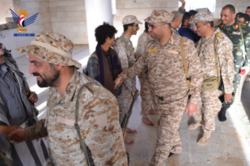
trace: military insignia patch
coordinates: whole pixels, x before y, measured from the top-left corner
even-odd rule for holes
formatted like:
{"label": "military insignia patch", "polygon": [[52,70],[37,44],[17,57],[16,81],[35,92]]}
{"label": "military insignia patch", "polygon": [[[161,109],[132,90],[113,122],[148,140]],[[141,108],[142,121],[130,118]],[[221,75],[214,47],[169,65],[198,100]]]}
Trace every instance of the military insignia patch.
{"label": "military insignia patch", "polygon": [[239,25],[237,23],[235,26],[236,31],[239,27]]}
{"label": "military insignia patch", "polygon": [[232,32],[233,35],[240,35],[240,32]]}
{"label": "military insignia patch", "polygon": [[168,53],[175,54],[179,54],[179,52],[174,50],[168,50]]}
{"label": "military insignia patch", "polygon": [[155,49],[149,49],[148,51],[149,53],[153,52],[157,52],[157,48],[153,48]]}
{"label": "military insignia patch", "polygon": [[241,25],[246,26],[246,23],[241,23]]}
{"label": "military insignia patch", "polygon": [[221,27],[222,29],[224,26],[224,24],[222,24]]}
{"label": "military insignia patch", "polygon": [[217,35],[220,39],[221,37],[221,33],[218,33]]}

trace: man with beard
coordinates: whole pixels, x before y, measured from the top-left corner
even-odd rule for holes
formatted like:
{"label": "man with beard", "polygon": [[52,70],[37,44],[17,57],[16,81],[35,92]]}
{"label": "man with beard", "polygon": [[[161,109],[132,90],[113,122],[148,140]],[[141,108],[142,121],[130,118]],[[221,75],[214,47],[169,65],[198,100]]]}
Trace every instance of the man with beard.
{"label": "man with beard", "polygon": [[[135,54],[134,51],[133,45],[130,39],[132,35],[136,35],[138,30],[139,30],[139,25],[137,24],[143,24],[135,17],[137,16],[129,15],[123,18],[122,22],[124,29],[124,33],[117,39],[115,43],[114,48],[118,55],[121,63],[122,70],[124,70],[134,65],[135,61],[139,56],[136,52]],[[118,100],[120,112],[120,121],[121,123],[126,113],[129,111],[130,105],[132,101],[132,93],[137,90],[136,89],[136,79],[134,76],[133,78],[129,78],[124,80],[122,93],[118,96]],[[132,144],[135,142],[130,139],[126,137],[125,142],[127,144]],[[127,132],[132,133],[137,133],[137,131],[129,128],[127,128]]]}
{"label": "man with beard", "polygon": [[[149,87],[153,95],[154,105],[159,116],[159,120],[158,137],[154,156],[151,161],[150,166],[162,166],[166,164],[166,159],[173,154],[179,154],[182,150],[179,132],[180,123],[185,110],[189,112],[189,116],[192,116],[197,109],[197,105],[201,102],[200,93],[203,79],[200,61],[192,41],[186,38],[182,38],[171,30],[171,23],[173,18],[173,14],[171,14],[165,10],[154,10],[149,18],[148,17],[145,21],[149,23],[149,32],[151,32],[151,37],[157,39],[148,43],[147,48],[147,53],[143,56],[131,67],[122,72],[115,81],[116,86],[120,85],[122,79],[132,78],[148,70],[148,77]],[[189,95],[191,95],[189,103],[187,104]]]}
{"label": "man with beard", "polygon": [[235,18],[235,9],[233,5],[227,5],[222,8],[221,15],[222,24],[218,26],[225,35],[232,41],[233,45],[234,67],[235,69],[233,85],[234,87],[233,95],[233,99],[229,102],[227,104],[224,100],[224,97],[221,98],[222,103],[223,102],[221,110],[218,116],[220,121],[222,122],[227,120],[226,116],[226,112],[228,108],[232,105],[235,99],[236,93],[237,91],[237,97],[241,98],[241,90],[243,86],[244,80],[245,76],[246,77],[249,70],[250,60],[250,28],[247,24],[238,22]]}
{"label": "man with beard", "polygon": [[45,143],[43,139],[40,139],[31,141],[27,141],[23,143],[18,144],[14,143],[10,143],[7,138],[10,133],[18,128],[27,128],[32,125],[36,123],[37,119],[37,114],[35,109],[33,105],[38,99],[37,95],[33,91],[27,95],[28,89],[26,88],[27,84],[25,79],[23,73],[19,71],[17,67],[9,59],[4,56],[4,50],[0,49],[0,111],[0,132],[1,144],[5,145],[0,147],[0,151],[1,151],[7,154],[10,153],[10,157],[13,161],[19,165],[32,166],[36,165],[40,166],[44,166],[48,165],[50,161]]}
{"label": "man with beard", "polygon": [[47,103],[47,116],[45,120],[41,120],[31,127],[27,129],[18,129],[11,134],[8,139],[18,142],[25,140],[32,140],[47,136],[48,145],[50,154],[51,161],[53,165],[87,165],[87,159],[91,164],[100,165],[116,165],[127,166],[127,157],[123,140],[122,132],[119,124],[118,113],[118,103],[114,95],[95,81],[77,71],[77,69],[81,68],[81,64],[72,59],[73,43],[63,35],[52,32],[39,32],[28,46],[17,49],[18,52],[28,54],[30,65],[30,73],[37,76],[37,82],[40,87],[50,87]]}

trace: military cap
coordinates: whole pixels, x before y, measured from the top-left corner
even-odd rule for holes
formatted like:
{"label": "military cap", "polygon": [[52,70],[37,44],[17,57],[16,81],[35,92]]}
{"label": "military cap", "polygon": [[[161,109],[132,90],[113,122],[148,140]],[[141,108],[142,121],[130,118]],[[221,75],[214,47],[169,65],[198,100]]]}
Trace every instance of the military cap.
{"label": "military cap", "polygon": [[32,53],[33,54],[40,59],[49,63],[56,64],[64,66],[74,66],[79,69],[80,67],[81,69],[81,64],[73,59],[72,56],[72,52],[74,45],[71,40],[68,39],[64,36],[60,34],[53,32],[41,31],[43,32],[38,33],[31,42],[28,46],[21,47],[15,50],[19,53],[25,53],[28,57],[28,52]]}
{"label": "military cap", "polygon": [[124,17],[122,21],[122,24],[125,25],[134,23],[138,24],[142,24],[143,23],[139,21],[136,16],[132,15],[128,15]]}
{"label": "military cap", "polygon": [[211,14],[209,14],[204,12],[200,12],[196,14],[195,15],[195,19],[189,22],[192,24],[200,21],[214,21],[213,15]]}
{"label": "military cap", "polygon": [[151,16],[145,19],[145,21],[152,24],[155,23],[165,22],[166,23],[171,23],[173,19],[174,15],[165,10],[154,10],[151,15]]}

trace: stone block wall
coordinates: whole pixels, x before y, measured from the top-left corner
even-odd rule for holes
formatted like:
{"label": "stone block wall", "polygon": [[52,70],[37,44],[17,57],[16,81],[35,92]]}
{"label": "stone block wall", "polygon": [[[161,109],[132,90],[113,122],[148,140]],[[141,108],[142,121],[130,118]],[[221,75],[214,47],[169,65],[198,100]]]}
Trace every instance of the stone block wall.
{"label": "stone block wall", "polygon": [[6,22],[5,18],[8,17],[12,17],[11,13],[9,9],[9,8],[13,8],[13,2],[10,0],[6,0],[8,1],[0,1],[0,8],[1,6],[0,15],[0,24],[5,24]]}
{"label": "stone block wall", "polygon": [[53,31],[56,32],[63,34],[74,42],[74,44],[88,44],[87,29],[86,22],[85,1],[83,0],[49,0],[49,6],[51,17],[51,23]]}

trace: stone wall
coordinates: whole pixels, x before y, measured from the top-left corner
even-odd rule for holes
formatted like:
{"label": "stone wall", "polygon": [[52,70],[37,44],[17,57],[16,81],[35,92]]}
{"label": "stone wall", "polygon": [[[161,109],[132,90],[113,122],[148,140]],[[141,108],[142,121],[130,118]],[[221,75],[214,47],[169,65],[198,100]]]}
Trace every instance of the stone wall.
{"label": "stone wall", "polygon": [[76,44],[88,44],[87,29],[86,22],[85,1],[83,0],[49,0],[49,6],[51,17],[51,23],[53,31],[56,32],[63,34],[73,41],[75,45]]}
{"label": "stone wall", "polygon": [[8,1],[0,1],[0,8],[1,6],[0,15],[0,24],[5,24],[6,22],[5,18],[8,17],[12,17],[11,13],[9,9],[9,8],[13,8],[13,2],[10,0],[6,0]]}

